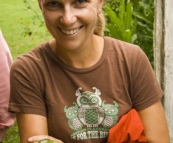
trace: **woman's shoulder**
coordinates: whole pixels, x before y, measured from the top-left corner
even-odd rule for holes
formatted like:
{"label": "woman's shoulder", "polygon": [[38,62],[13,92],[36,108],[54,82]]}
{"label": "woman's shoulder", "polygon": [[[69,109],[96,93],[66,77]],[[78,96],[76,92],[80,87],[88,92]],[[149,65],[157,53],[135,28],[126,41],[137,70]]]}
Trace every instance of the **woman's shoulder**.
{"label": "woman's shoulder", "polygon": [[105,48],[106,46],[109,50],[109,53],[115,53],[117,57],[118,56],[129,57],[130,59],[130,57],[134,59],[136,57],[141,56],[139,55],[145,56],[145,54],[141,48],[137,45],[130,43],[120,40],[110,37],[106,36],[104,37],[105,41],[104,39],[105,43]]}
{"label": "woman's shoulder", "polygon": [[43,59],[45,58],[48,48],[47,49],[48,45],[48,42],[45,42],[37,46],[31,50],[18,56],[14,61],[11,68],[13,69],[22,68],[28,69],[33,68],[39,66],[41,66],[43,61],[44,61]]}
{"label": "woman's shoulder", "polygon": [[45,43],[42,43],[39,45],[35,47],[29,51],[18,56],[15,61],[21,61],[21,60],[23,61],[28,60],[26,61],[31,60],[38,60],[42,58],[43,55],[44,57],[44,55],[47,51],[48,47],[47,49],[48,45],[48,42],[43,42]]}
{"label": "woman's shoulder", "polygon": [[129,50],[129,48],[133,49],[134,50],[139,50],[140,48],[138,45],[124,41],[117,39],[116,39],[112,37],[104,36],[105,41],[105,45],[107,46],[111,46],[120,50],[122,49],[123,50]]}

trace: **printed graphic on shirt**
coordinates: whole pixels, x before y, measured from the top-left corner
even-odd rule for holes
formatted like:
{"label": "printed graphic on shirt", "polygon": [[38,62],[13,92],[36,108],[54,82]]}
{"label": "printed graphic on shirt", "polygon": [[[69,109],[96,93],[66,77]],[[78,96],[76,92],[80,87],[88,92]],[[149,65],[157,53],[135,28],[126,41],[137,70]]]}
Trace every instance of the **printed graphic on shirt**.
{"label": "printed graphic on shirt", "polygon": [[79,91],[83,89],[81,87],[76,91],[75,96],[76,94],[77,98],[76,102],[72,103],[75,105],[68,108],[66,106],[64,109],[65,114],[66,112],[66,116],[68,119],[68,124],[71,129],[75,130],[75,131],[71,136],[72,139],[77,140],[81,140],[99,138],[105,138],[108,136],[108,132],[111,127],[117,123],[118,118],[117,113],[118,115],[118,105],[114,100],[114,104],[105,104],[106,101],[102,101],[101,96],[100,98],[101,93],[100,90],[95,87],[92,88],[96,91],[92,92],[86,91],[82,93]]}

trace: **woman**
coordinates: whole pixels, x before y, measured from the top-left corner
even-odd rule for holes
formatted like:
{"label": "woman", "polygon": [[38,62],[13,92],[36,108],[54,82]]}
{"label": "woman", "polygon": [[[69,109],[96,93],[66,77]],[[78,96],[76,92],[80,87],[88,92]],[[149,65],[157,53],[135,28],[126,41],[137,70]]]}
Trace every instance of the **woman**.
{"label": "woman", "polygon": [[11,92],[10,111],[16,112],[20,133],[21,143],[35,142],[46,138],[66,143],[106,143],[109,129],[117,123],[121,116],[125,114],[133,108],[137,110],[145,128],[145,135],[149,143],[169,143],[169,136],[163,109],[159,99],[162,97],[162,92],[156,80],[148,59],[138,46],[127,43],[110,38],[101,36],[104,25],[101,11],[104,0],[39,0],[39,4],[47,27],[54,38],[48,42],[42,44],[26,54],[19,56],[12,66],[11,75]]}

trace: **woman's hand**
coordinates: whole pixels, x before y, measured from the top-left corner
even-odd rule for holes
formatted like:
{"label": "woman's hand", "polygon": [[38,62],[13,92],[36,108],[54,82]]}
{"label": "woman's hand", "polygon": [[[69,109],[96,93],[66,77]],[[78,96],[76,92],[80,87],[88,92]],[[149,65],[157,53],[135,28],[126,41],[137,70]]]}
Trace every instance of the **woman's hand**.
{"label": "woman's hand", "polygon": [[[47,140],[55,141],[57,143],[64,143],[62,141],[47,135],[40,135],[36,136],[33,136],[28,139],[28,142],[33,143],[38,143],[39,141],[49,139]],[[53,142],[52,141],[52,143],[53,143]]]}

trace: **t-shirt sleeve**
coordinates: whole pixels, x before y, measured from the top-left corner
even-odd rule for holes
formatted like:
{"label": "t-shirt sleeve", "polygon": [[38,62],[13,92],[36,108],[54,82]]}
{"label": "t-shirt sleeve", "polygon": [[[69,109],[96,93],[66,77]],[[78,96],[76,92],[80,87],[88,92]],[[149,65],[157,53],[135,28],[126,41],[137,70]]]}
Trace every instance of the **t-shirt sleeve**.
{"label": "t-shirt sleeve", "polygon": [[154,72],[150,63],[147,57],[143,51],[139,48],[137,48],[137,52],[135,53],[134,54],[135,60],[132,71],[132,89],[131,98],[133,107],[138,110],[138,111],[146,108],[159,101],[163,94],[162,90],[161,89],[155,76]]}
{"label": "t-shirt sleeve", "polygon": [[39,115],[46,116],[46,109],[44,93],[42,86],[43,85],[43,81],[41,81],[40,75],[37,69],[36,71],[36,67],[37,68],[31,61],[30,63],[30,59],[20,58],[18,58],[13,64],[11,68],[10,78],[11,88],[11,95],[9,107],[9,111],[14,112],[20,112],[28,114],[35,114]]}

